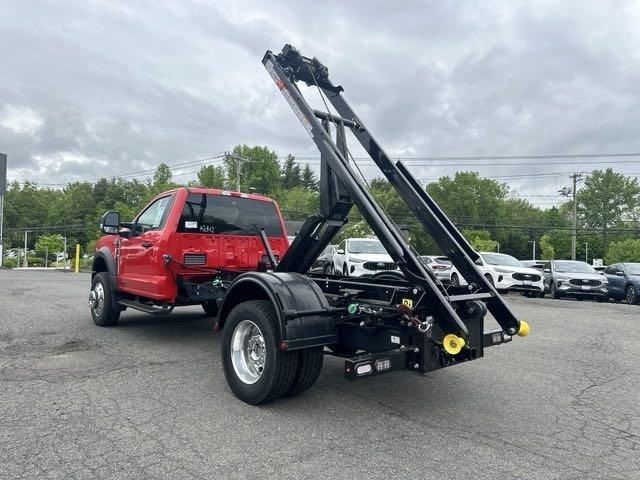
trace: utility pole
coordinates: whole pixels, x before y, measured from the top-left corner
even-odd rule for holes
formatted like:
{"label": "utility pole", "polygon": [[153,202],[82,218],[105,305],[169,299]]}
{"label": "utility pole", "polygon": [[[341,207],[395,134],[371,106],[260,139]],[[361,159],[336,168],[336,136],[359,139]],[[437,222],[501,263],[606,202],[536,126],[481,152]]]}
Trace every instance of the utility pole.
{"label": "utility pole", "polygon": [[4,201],[6,190],[7,155],[3,153],[0,153],[0,268],[3,264],[4,248],[3,226],[4,224]]}
{"label": "utility pole", "polygon": [[240,172],[243,164],[251,161],[251,159],[227,152],[223,155],[228,159],[234,159],[236,168],[235,167],[236,172],[235,191],[240,192]]}
{"label": "utility pole", "polygon": [[527,242],[532,244],[532,259],[535,260],[536,260],[536,241],[534,240],[535,241],[531,241]]}
{"label": "utility pole", "polygon": [[24,252],[23,267],[28,267],[27,256],[27,244],[28,232],[29,231],[25,230],[24,247]]}
{"label": "utility pole", "polygon": [[559,191],[560,194],[567,197],[572,193],[572,227],[571,250],[571,259],[574,260],[576,259],[576,247],[577,225],[577,207],[576,200],[577,184],[582,178],[582,173],[575,173],[571,176],[573,184],[571,188],[563,187],[563,189]]}
{"label": "utility pole", "polygon": [[585,262],[588,263],[588,242],[585,242]]}

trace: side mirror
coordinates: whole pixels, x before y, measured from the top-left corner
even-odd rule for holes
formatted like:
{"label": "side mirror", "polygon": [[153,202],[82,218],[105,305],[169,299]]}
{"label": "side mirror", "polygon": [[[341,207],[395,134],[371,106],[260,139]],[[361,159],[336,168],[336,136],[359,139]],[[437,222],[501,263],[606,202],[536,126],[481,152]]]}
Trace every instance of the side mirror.
{"label": "side mirror", "polygon": [[343,255],[345,253],[344,249],[337,249],[336,252],[338,254]]}
{"label": "side mirror", "polygon": [[118,234],[120,226],[120,216],[119,212],[112,211],[108,211],[103,215],[101,220],[100,227],[101,231],[106,234]]}
{"label": "side mirror", "polygon": [[551,273],[551,270],[548,268],[544,268],[543,271],[545,273]]}

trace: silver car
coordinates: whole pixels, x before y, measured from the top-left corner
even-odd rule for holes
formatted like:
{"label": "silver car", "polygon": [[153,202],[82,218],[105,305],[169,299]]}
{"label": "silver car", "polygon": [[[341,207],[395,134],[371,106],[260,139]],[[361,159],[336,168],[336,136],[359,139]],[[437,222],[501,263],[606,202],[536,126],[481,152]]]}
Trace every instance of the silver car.
{"label": "silver car", "polygon": [[600,302],[605,302],[608,298],[608,280],[587,263],[580,261],[558,260],[553,260],[546,263],[543,270],[545,291],[549,292],[552,298],[559,298],[563,296],[570,296],[578,299],[589,298],[595,299]]}

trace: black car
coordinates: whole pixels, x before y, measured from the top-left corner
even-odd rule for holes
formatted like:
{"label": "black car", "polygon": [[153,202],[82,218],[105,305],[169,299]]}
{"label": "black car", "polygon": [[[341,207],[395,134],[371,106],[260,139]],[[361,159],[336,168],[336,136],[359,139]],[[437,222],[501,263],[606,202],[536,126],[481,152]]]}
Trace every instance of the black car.
{"label": "black car", "polygon": [[615,300],[624,300],[630,304],[636,304],[640,303],[640,263],[617,263],[607,267],[604,273],[609,282],[609,297]]}
{"label": "black car", "polygon": [[316,259],[312,266],[310,270],[312,273],[331,274],[333,273],[333,257],[336,250],[336,245],[328,245],[323,251],[320,256]]}

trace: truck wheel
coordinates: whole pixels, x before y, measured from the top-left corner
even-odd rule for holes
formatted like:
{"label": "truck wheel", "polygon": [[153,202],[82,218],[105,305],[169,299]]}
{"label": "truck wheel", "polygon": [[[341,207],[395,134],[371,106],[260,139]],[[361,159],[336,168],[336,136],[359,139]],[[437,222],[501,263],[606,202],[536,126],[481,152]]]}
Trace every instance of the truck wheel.
{"label": "truck wheel", "polygon": [[458,275],[456,273],[452,273],[450,282],[451,286],[458,287],[460,286],[460,283]]}
{"label": "truck wheel", "polygon": [[638,293],[632,284],[627,287],[625,294],[626,292],[625,298],[627,303],[630,304],[637,304],[640,300],[638,296]]}
{"label": "truck wheel", "polygon": [[113,294],[111,290],[111,286],[107,272],[99,272],[93,277],[91,285],[91,290],[89,294],[89,306],[94,323],[99,326],[112,326],[117,324],[121,313],[119,308],[114,308]]}
{"label": "truck wheel", "polygon": [[288,396],[295,396],[305,391],[314,385],[322,369],[324,356],[323,351],[323,347],[313,347],[315,348],[306,349],[299,352],[297,371],[292,385],[290,389],[285,395]]}
{"label": "truck wheel", "polygon": [[225,377],[233,393],[242,401],[255,405],[279,398],[291,389],[298,369],[299,351],[290,352],[282,351],[278,348],[278,319],[271,303],[263,300],[243,302],[233,308],[226,320],[223,332],[222,345],[222,360]]}
{"label": "truck wheel", "polygon": [[205,301],[202,305],[202,307],[204,311],[207,316],[215,317],[218,313],[218,308],[217,303],[214,299],[213,301]]}
{"label": "truck wheel", "polygon": [[343,276],[347,277],[348,275],[349,277],[348,265],[347,267],[346,261],[343,266]]}

